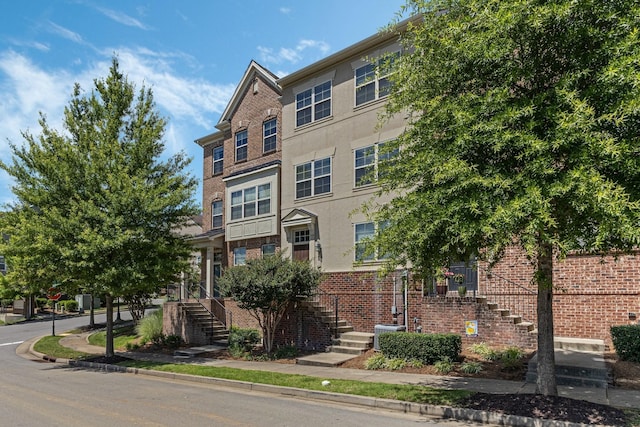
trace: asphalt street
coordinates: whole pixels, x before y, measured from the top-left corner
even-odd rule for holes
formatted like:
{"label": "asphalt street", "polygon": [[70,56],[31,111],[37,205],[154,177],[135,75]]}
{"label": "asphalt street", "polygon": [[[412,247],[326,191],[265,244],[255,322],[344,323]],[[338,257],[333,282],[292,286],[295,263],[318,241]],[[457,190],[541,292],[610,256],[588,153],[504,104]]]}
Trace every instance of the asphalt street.
{"label": "asphalt street", "polygon": [[[8,426],[138,426],[324,426],[337,424],[341,426],[381,426],[390,427],[412,425],[434,426],[439,425],[476,425],[472,423],[430,419],[425,416],[360,408],[353,406],[252,392],[246,392],[214,385],[120,373],[108,373],[58,364],[47,363],[29,356],[23,342],[33,337],[51,334],[51,321],[25,323],[0,327],[0,359],[2,363],[0,382],[0,424]],[[56,320],[56,330],[61,332],[88,324],[88,316]],[[96,323],[105,322],[103,315],[96,317]]]}

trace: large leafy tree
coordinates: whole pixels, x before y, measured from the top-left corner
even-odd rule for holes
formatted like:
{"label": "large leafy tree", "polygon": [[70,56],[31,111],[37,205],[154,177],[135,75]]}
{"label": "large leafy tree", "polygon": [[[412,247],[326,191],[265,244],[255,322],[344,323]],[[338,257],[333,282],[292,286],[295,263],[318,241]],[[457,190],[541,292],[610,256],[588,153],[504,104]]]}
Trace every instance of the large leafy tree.
{"label": "large leafy tree", "polygon": [[408,115],[408,127],[397,140],[385,145],[385,150],[400,150],[391,162],[382,163],[380,176],[381,194],[391,199],[380,199],[363,207],[372,217],[387,224],[374,239],[375,247],[391,255],[389,266],[411,262],[417,270],[430,273],[454,260],[466,259],[473,251],[492,263],[499,260],[505,248],[516,243],[524,249],[532,262],[538,293],[538,393],[554,396],[557,392],[554,370],[552,298],[553,294],[552,263],[572,251],[603,253],[613,250],[629,250],[638,245],[640,229],[640,107],[638,87],[640,80],[640,7],[636,1],[561,0],[551,1],[529,0],[409,0],[403,8],[423,15],[402,36],[405,54],[394,62],[393,85],[385,116]]}
{"label": "large leafy tree", "polygon": [[319,270],[311,266],[308,262],[296,261],[286,258],[279,253],[275,255],[248,260],[246,265],[230,267],[226,270],[220,280],[220,284],[225,294],[233,298],[241,309],[247,310],[257,321],[262,331],[263,347],[267,353],[271,353],[277,327],[290,304],[295,301],[311,296],[321,281],[321,274]]}
{"label": "large leafy tree", "polygon": [[70,103],[65,109],[63,133],[52,129],[42,115],[40,120],[41,132],[37,137],[25,131],[23,145],[11,145],[12,163],[0,162],[0,167],[16,180],[13,189],[17,201],[2,218],[0,230],[11,237],[3,249],[14,281],[35,291],[48,289],[53,283],[58,283],[63,291],[87,287],[92,293],[105,295],[107,306],[107,356],[113,356],[112,314],[112,296],[146,295],[174,280],[177,273],[188,268],[189,245],[174,231],[198,211],[192,197],[197,182],[184,171],[190,160],[181,153],[163,161],[160,157],[164,149],[163,137],[166,121],[156,110],[151,90],[143,87],[136,95],[134,87],[119,70],[118,60],[114,58],[107,79],[95,79],[95,89],[87,95],[76,84]]}

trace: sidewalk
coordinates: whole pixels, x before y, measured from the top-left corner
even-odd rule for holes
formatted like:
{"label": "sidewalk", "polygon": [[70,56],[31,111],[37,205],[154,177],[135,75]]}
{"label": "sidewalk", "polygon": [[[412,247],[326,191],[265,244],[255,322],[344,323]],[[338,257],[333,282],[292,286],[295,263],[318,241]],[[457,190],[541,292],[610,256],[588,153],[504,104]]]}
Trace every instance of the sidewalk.
{"label": "sidewalk", "polygon": [[[191,363],[201,365],[305,375],[316,377],[322,380],[342,379],[393,384],[403,384],[420,385],[444,389],[461,389],[486,393],[500,394],[535,393],[535,384],[523,381],[513,381],[411,374],[380,371],[313,366],[272,362],[258,362],[220,359],[192,358],[185,359],[169,355],[132,352],[117,353],[133,359],[177,363]],[[562,396],[615,406],[621,408],[633,408],[640,409],[640,390],[627,390],[610,387],[606,388],[598,388],[558,386],[558,393]],[[87,334],[73,334],[61,339],[60,344],[75,350],[91,354],[104,354],[104,348],[90,345],[87,341]],[[571,357],[582,359],[580,363],[589,364],[592,358],[588,353],[580,354],[576,353]],[[208,346],[207,350],[214,350],[216,346]],[[40,354],[34,354],[39,357],[45,357]],[[31,348],[31,354],[35,353]]]}

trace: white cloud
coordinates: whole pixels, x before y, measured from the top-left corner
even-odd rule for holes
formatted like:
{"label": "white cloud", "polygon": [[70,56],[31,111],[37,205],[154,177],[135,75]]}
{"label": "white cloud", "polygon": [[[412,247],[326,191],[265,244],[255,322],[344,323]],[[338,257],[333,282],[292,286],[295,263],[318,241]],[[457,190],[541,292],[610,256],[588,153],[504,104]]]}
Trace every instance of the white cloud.
{"label": "white cloud", "polygon": [[70,30],[55,23],[50,21],[49,23],[51,31],[52,32],[64,38],[72,41],[79,44],[83,44],[84,43],[83,39],[81,35]]}
{"label": "white cloud", "polygon": [[43,52],[48,52],[50,49],[49,45],[42,43],[34,41],[25,41],[14,39],[10,39],[9,41],[12,45],[16,46],[32,48],[36,49]]}
{"label": "white cloud", "polygon": [[280,7],[279,11],[283,14],[287,15],[290,14],[291,10],[290,8],[284,7]]}
{"label": "white cloud", "polygon": [[[49,72],[40,69],[26,57],[12,51],[0,52],[0,73],[4,74],[0,80],[0,91],[3,101],[0,105],[0,128],[7,134],[0,135],[3,139],[8,138],[15,142],[21,139],[20,130],[32,129],[37,128],[38,112],[44,112],[49,122],[55,125],[60,122],[63,108],[70,96],[73,84],[73,79],[68,72],[61,70]],[[0,147],[4,144],[0,141]]]}
{"label": "white cloud", "polygon": [[265,64],[279,64],[284,62],[292,64],[295,64],[303,60],[305,52],[312,50],[316,50],[319,54],[319,56],[325,56],[330,50],[330,46],[326,43],[327,42],[303,39],[293,48],[287,47],[282,47],[275,53],[274,49],[269,47],[259,46],[257,47],[261,61]]}
{"label": "white cloud", "polygon": [[[118,58],[121,70],[138,90],[144,85],[152,89],[159,112],[170,121],[165,130],[166,155],[171,155],[183,150],[195,159],[193,167],[199,175],[198,164],[202,156],[201,148],[192,141],[212,132],[217,121],[232,95],[236,83],[216,84],[201,78],[186,78],[178,66],[184,67],[186,61],[183,54],[156,52],[144,49],[119,49],[113,48],[104,51],[97,60],[87,59],[72,72],[62,69],[45,69],[28,57],[10,50],[0,52],[0,152],[3,161],[8,161],[8,140],[19,146],[24,142],[20,132],[25,130],[35,135],[39,134],[41,129],[38,123],[39,111],[44,113],[51,128],[62,131],[62,120],[64,108],[70,100],[74,83],[78,83],[87,94],[94,88],[93,79],[106,78],[114,51]],[[6,174],[0,173],[0,204],[13,200],[9,190],[12,181]]]}
{"label": "white cloud", "polygon": [[95,8],[101,13],[111,19],[119,23],[127,26],[136,27],[145,30],[149,28],[138,20],[124,13],[110,9],[99,7]]}

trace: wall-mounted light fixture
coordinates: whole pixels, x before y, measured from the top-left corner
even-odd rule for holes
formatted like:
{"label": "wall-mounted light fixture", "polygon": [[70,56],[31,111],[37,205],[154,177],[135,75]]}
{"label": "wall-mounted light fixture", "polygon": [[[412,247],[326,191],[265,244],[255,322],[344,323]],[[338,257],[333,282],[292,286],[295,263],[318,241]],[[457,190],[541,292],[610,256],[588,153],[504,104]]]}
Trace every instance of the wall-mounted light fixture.
{"label": "wall-mounted light fixture", "polygon": [[315,249],[319,260],[322,260],[322,249],[320,241],[316,241],[315,244]]}

